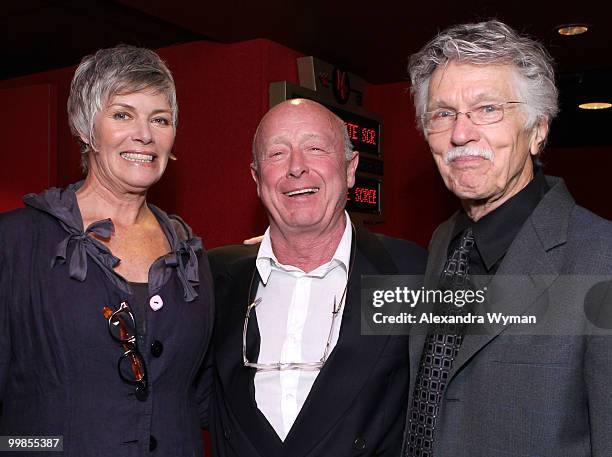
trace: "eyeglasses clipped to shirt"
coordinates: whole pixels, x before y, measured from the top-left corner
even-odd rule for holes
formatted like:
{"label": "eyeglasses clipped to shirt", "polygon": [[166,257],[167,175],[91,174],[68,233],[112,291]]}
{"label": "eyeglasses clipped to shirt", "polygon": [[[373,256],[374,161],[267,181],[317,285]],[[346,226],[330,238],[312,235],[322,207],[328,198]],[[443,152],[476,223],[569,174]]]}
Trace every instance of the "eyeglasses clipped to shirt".
{"label": "eyeglasses clipped to shirt", "polygon": [[119,308],[113,312],[110,308],[105,306],[102,311],[104,316],[108,322],[108,329],[110,334],[113,339],[121,344],[124,352],[119,358],[117,364],[118,372],[121,379],[125,382],[136,386],[135,396],[139,400],[144,402],[147,398],[149,393],[147,379],[147,374],[146,365],[143,357],[137,347],[137,332],[134,316],[127,302],[122,302]]}
{"label": "eyeglasses clipped to shirt", "polygon": [[250,362],[247,357],[246,349],[247,345],[247,331],[251,310],[256,307],[261,303],[262,299],[258,298],[247,307],[247,311],[245,317],[243,331],[243,361],[245,367],[254,368],[258,371],[272,371],[301,370],[314,371],[322,369],[328,359],[335,325],[338,316],[343,306],[344,298],[346,291],[346,286],[339,302],[337,304],[335,296],[332,309],[332,318],[329,332],[323,355],[317,362],[281,362],[265,364],[263,363]]}
{"label": "eyeglasses clipped to shirt", "polygon": [[[312,371],[321,370],[327,361],[330,351],[335,326],[344,304],[348,287],[353,269],[355,258],[356,235],[354,225],[352,231],[351,254],[350,264],[346,282],[343,292],[339,301],[335,295],[332,307],[332,317],[328,336],[323,355],[318,361],[310,362],[288,362],[262,363],[252,362],[248,360],[247,353],[247,332],[250,315],[252,310],[262,303],[261,296],[249,304],[247,308],[244,321],[242,341],[242,350],[244,367],[256,369],[258,371],[275,371],[298,370]],[[251,297],[251,293],[254,281],[256,275],[254,270],[249,289],[249,298]]]}

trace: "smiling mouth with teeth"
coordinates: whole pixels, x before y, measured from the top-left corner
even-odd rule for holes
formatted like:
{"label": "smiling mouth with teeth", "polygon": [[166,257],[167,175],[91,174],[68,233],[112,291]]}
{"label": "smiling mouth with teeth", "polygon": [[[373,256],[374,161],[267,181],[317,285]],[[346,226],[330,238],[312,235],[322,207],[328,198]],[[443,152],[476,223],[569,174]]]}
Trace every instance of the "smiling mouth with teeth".
{"label": "smiling mouth with teeth", "polygon": [[290,196],[290,197],[295,196],[307,194],[313,194],[319,191],[319,188],[315,187],[311,188],[307,188],[286,192],[285,195]]}
{"label": "smiling mouth with teeth", "polygon": [[123,152],[119,154],[123,158],[129,161],[145,163],[149,163],[153,161],[155,158],[155,156],[148,154],[136,153],[124,152]]}

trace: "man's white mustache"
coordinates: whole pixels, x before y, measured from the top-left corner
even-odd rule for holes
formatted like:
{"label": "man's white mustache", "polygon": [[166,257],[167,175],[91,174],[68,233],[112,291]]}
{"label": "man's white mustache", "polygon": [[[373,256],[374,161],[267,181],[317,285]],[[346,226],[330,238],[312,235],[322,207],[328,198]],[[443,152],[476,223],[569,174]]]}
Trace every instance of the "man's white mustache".
{"label": "man's white mustache", "polygon": [[461,146],[453,148],[445,153],[444,160],[446,165],[450,164],[453,161],[458,158],[467,156],[480,157],[493,162],[494,158],[494,154],[493,151],[487,149],[471,146]]}

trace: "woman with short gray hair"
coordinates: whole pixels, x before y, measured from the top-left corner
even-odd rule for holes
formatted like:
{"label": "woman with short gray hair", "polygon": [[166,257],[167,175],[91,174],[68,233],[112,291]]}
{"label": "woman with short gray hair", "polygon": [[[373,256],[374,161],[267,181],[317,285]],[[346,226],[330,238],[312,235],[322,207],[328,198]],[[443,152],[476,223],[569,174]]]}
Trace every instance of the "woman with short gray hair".
{"label": "woman with short gray hair", "polygon": [[203,456],[200,427],[206,425],[208,377],[201,377],[203,360],[209,343],[213,319],[213,300],[209,268],[200,240],[180,217],[170,215],[146,201],[148,189],[161,178],[172,155],[178,111],[172,74],[158,55],[150,50],[122,45],[85,57],[75,72],[68,102],[69,124],[81,147],[85,179],[64,189],[54,188],[24,197],[25,208],[0,215],[0,402],[4,403],[0,423],[0,435],[61,436],[65,456],[138,456],[156,450],[160,456]]}

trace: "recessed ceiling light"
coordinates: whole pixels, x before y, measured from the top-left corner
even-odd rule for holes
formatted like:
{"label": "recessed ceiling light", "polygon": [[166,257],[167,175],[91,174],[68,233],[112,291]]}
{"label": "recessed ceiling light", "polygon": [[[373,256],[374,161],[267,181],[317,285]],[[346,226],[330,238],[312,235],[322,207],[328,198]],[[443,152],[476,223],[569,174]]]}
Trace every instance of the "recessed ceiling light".
{"label": "recessed ceiling light", "polygon": [[566,36],[570,36],[579,35],[588,32],[588,26],[583,24],[568,24],[566,25],[562,25],[557,28],[557,32],[562,35]]}
{"label": "recessed ceiling light", "polygon": [[587,102],[589,103],[584,103],[579,105],[579,108],[589,110],[595,110],[612,108],[612,103],[602,102]]}

